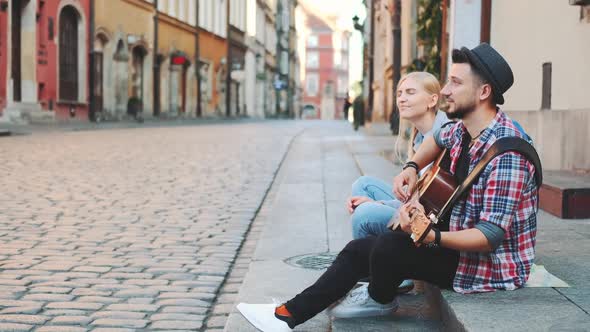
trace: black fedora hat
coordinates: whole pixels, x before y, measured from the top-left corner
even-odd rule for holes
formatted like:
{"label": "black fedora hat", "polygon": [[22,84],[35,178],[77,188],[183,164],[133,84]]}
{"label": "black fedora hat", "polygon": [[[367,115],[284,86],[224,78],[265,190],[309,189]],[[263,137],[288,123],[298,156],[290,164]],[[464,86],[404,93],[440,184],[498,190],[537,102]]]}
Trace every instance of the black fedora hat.
{"label": "black fedora hat", "polygon": [[507,91],[512,85],[514,81],[513,73],[509,65],[506,61],[496,50],[486,43],[483,43],[470,50],[466,47],[462,47],[461,50],[467,55],[472,66],[476,67],[477,69],[491,85],[494,93],[494,102],[497,104],[503,104],[504,102],[503,93]]}

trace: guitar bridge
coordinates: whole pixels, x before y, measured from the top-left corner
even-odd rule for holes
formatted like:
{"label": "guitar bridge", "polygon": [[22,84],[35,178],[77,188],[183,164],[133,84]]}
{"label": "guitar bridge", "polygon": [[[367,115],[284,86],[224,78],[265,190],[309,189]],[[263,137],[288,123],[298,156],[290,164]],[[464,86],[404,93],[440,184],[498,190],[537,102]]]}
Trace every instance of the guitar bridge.
{"label": "guitar bridge", "polygon": [[439,220],[434,213],[431,213],[429,216],[430,221],[434,224],[437,224]]}

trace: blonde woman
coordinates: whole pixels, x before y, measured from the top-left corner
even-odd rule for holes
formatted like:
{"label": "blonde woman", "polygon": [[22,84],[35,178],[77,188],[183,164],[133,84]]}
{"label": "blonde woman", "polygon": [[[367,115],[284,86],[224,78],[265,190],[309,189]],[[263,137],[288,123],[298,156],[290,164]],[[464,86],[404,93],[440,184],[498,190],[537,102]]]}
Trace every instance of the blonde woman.
{"label": "blonde woman", "polygon": [[[413,136],[412,149],[416,151],[426,136],[430,136],[438,129],[449,120],[444,112],[438,111],[439,95],[441,88],[439,82],[432,74],[425,72],[412,72],[400,79],[397,92],[397,104],[400,113],[400,117],[409,121],[415,129]],[[393,196],[391,185],[377,178],[369,176],[362,176],[352,184],[352,195],[347,201],[347,208],[351,216],[352,231],[353,239],[360,239],[371,235],[376,236],[386,231],[386,225],[397,212],[402,203]],[[413,288],[412,280],[405,280],[399,287],[398,291],[403,293],[409,291]]]}
{"label": "blonde woman", "polygon": [[[432,74],[425,72],[412,72],[400,79],[397,92],[397,103],[401,118],[410,121],[417,131],[412,144],[416,151],[426,136],[430,136],[445,123],[449,121],[445,113],[438,110],[440,84]],[[371,235],[377,235],[383,233],[388,222],[403,203],[394,198],[391,184],[370,176],[362,176],[352,184],[352,195],[347,201],[347,207],[352,219],[352,231],[354,240]]]}

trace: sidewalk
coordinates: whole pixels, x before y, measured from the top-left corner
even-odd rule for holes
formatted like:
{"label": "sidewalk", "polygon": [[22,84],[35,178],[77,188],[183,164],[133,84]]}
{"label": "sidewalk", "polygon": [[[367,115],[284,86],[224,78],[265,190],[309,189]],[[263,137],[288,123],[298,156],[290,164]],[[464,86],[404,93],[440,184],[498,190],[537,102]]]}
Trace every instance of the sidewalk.
{"label": "sidewalk", "polygon": [[[400,169],[384,158],[384,152],[392,150],[395,137],[388,133],[379,135],[361,128],[356,133],[344,122],[317,122],[306,129],[293,143],[261,210],[268,210],[264,220],[255,220],[253,225],[260,228],[258,240],[236,302],[267,303],[287,300],[311,284],[323,271],[316,268],[327,265],[332,257],[351,239],[349,219],[344,203],[353,181],[362,174],[369,174],[389,181]],[[538,221],[537,265],[545,265],[547,270],[568,283],[571,288],[531,288],[510,292],[465,296],[430,287],[426,294],[412,294],[400,296],[400,311],[389,317],[331,321],[324,312],[299,327],[295,331],[366,331],[453,330],[486,331],[497,330],[590,330],[590,287],[587,282],[590,271],[590,220],[562,220],[540,211]],[[225,331],[256,331],[235,309],[235,305],[227,321]]]}
{"label": "sidewalk", "polygon": [[150,118],[140,122],[131,119],[116,121],[104,121],[98,123],[94,122],[77,120],[69,122],[62,122],[46,124],[13,124],[0,122],[0,137],[4,136],[19,135],[27,135],[39,133],[45,133],[71,131],[104,130],[113,129],[146,128],[168,126],[184,126],[207,125],[219,123],[236,122],[254,122],[263,120],[247,118],[179,118],[175,119],[155,118]]}

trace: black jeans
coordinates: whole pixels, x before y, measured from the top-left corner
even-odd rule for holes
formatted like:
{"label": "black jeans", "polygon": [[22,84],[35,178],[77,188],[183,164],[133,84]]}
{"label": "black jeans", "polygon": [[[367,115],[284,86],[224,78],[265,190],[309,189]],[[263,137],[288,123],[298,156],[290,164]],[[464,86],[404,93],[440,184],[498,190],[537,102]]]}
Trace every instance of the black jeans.
{"label": "black jeans", "polygon": [[369,294],[376,301],[383,304],[391,302],[395,298],[398,285],[405,279],[423,280],[434,284],[442,288],[451,288],[457,267],[459,255],[457,251],[443,248],[436,248],[416,247],[408,234],[399,231],[388,232],[377,237],[370,237],[354,240],[348,243],[325,273],[312,285],[286,303],[287,308],[294,318],[296,324],[300,324],[310,319],[347,294],[361,278],[370,277]]}

